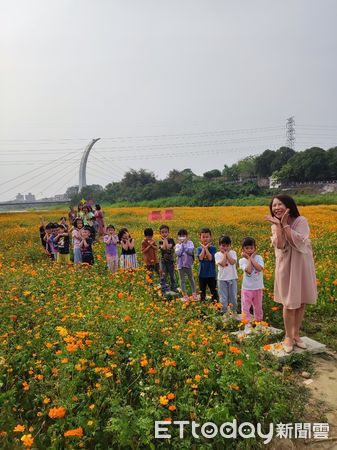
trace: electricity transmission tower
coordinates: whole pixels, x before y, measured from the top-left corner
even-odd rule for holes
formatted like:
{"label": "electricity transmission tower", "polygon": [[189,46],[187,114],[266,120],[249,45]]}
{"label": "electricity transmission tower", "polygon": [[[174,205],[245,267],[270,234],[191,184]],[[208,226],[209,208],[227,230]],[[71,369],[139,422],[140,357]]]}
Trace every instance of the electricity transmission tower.
{"label": "electricity transmission tower", "polygon": [[286,127],[287,147],[293,149],[294,151],[295,143],[295,123],[294,116],[288,118],[286,123]]}

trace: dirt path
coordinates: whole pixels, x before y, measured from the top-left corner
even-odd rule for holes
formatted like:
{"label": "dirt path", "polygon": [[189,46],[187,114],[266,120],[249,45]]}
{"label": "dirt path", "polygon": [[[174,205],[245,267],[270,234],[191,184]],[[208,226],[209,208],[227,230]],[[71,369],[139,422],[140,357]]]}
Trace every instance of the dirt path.
{"label": "dirt path", "polygon": [[314,358],[314,364],[315,372],[312,378],[315,381],[307,386],[311,392],[312,398],[316,404],[315,406],[319,408],[317,418],[320,419],[319,415],[325,416],[330,427],[330,440],[323,442],[310,442],[310,444],[304,447],[297,447],[300,448],[320,449],[328,450],[337,449],[337,352],[330,352],[326,354],[316,355]]}
{"label": "dirt path", "polygon": [[[296,440],[287,440],[275,442],[271,450],[288,450],[292,449],[301,450],[337,450],[337,352],[329,352],[324,354],[314,355],[313,366],[312,382],[307,386],[311,393],[311,398],[308,405],[308,414],[303,421],[309,423],[328,421],[330,430],[328,440],[312,440],[308,441]],[[303,383],[306,379],[300,378],[298,383]]]}

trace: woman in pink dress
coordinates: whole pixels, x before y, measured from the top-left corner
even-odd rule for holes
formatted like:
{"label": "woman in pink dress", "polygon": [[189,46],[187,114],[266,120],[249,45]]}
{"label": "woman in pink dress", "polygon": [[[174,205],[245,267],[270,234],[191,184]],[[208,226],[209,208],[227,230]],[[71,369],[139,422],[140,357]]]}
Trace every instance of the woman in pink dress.
{"label": "woman in pink dress", "polygon": [[275,248],[276,261],[274,287],[274,301],[283,304],[283,316],[285,331],[285,339],[283,345],[284,350],[288,353],[292,352],[295,345],[302,349],[307,347],[298,335],[304,315],[306,304],[315,304],[317,299],[317,286],[313,255],[311,244],[309,237],[310,232],[308,223],[306,218],[300,215],[296,204],[293,198],[287,195],[277,195],[269,203],[271,215],[265,218],[272,224],[272,243]]}
{"label": "woman in pink dress", "polygon": [[100,205],[98,204],[96,204],[94,213],[96,220],[97,225],[98,223],[98,234],[99,236],[103,236],[105,228],[104,223],[104,215]]}

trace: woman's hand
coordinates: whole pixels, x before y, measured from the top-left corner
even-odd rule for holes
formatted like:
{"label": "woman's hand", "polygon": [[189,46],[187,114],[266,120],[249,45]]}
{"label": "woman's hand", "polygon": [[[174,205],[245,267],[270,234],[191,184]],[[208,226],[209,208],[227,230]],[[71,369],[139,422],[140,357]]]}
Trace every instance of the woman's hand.
{"label": "woman's hand", "polygon": [[281,222],[277,217],[273,216],[265,216],[265,220],[269,221],[271,224],[280,225],[281,225]]}
{"label": "woman's hand", "polygon": [[287,225],[290,217],[289,212],[291,211],[287,208],[281,219],[281,225],[283,226]]}

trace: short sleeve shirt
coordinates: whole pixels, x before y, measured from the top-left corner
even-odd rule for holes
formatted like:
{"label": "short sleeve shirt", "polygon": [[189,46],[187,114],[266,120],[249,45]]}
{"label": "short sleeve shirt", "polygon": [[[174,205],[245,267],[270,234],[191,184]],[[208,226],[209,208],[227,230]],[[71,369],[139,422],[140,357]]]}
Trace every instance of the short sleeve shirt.
{"label": "short sleeve shirt", "polygon": [[[248,290],[258,290],[264,288],[263,279],[263,271],[259,272],[253,267],[252,273],[250,274],[245,271],[249,261],[245,258],[241,258],[239,261],[240,270],[241,268],[244,272],[242,284],[242,288]],[[264,268],[264,263],[262,258],[260,255],[255,255],[255,261]]]}
{"label": "short sleeve shirt", "polygon": [[[143,255],[144,260],[145,264],[149,265],[156,264],[158,263],[156,252],[157,252],[156,248],[152,247],[150,247],[147,252],[144,252]],[[149,246],[149,243],[147,239],[144,239],[141,244],[142,251]]]}
{"label": "short sleeve shirt", "polygon": [[58,241],[58,250],[60,254],[69,254],[69,236],[61,236]]}
{"label": "short sleeve shirt", "polygon": [[231,258],[235,260],[235,264],[226,263],[228,264],[227,266],[223,266],[219,265],[219,262],[221,262],[223,258],[224,254],[221,252],[217,252],[215,255],[215,263],[217,264],[218,268],[218,280],[227,281],[233,280],[238,278],[236,266],[237,260],[237,255],[235,251],[234,250],[230,250],[228,254]]}
{"label": "short sleeve shirt", "polygon": [[[201,261],[199,261],[199,277],[204,278],[215,278],[216,276],[215,261],[214,256],[216,252],[216,247],[211,245],[208,249],[212,256],[212,260],[204,259]],[[197,255],[198,259],[202,251],[202,247],[201,246],[197,248]]]}
{"label": "short sleeve shirt", "polygon": [[109,235],[105,235],[103,239],[106,244],[106,255],[112,256],[116,256],[118,255],[117,246],[118,239],[117,236],[112,236],[112,239],[110,243],[109,244],[107,243],[110,238],[110,236]]}
{"label": "short sleeve shirt", "polygon": [[174,257],[175,253],[174,249],[175,245],[175,242],[173,238],[169,238],[167,239],[168,243],[169,244],[173,246],[169,249],[163,249],[160,247],[163,243],[163,241],[161,240],[159,241],[160,257],[162,261],[174,261]]}

